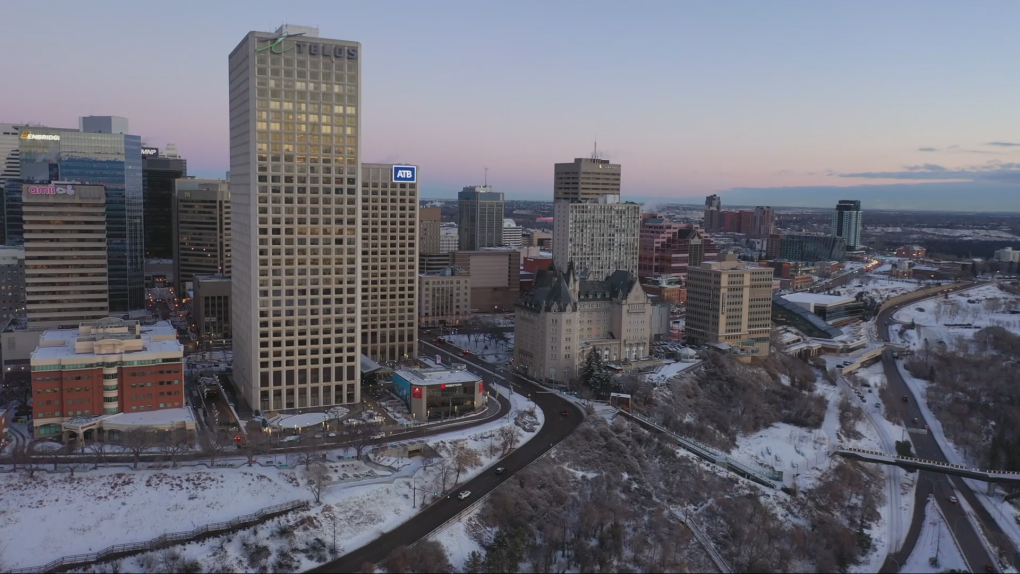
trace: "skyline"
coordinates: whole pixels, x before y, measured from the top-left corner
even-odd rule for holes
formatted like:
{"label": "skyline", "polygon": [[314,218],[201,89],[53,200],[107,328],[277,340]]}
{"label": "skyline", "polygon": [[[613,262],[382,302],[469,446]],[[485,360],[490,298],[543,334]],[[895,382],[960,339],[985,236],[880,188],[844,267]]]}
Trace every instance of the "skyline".
{"label": "skyline", "polygon": [[[21,27],[11,31],[15,45],[33,45],[28,56],[10,60],[8,76],[33,89],[4,106],[3,121],[75,127],[79,115],[117,115],[129,118],[132,132],[158,148],[174,142],[195,176],[223,177],[228,168],[226,58],[232,48],[250,30],[274,31],[282,22],[319,27],[320,35],[363,43],[363,161],[421,165],[423,197],[454,197],[463,186],[480,184],[488,167],[488,182],[511,199],[551,199],[553,164],[589,155],[596,140],[602,157],[623,165],[623,198],[697,204],[708,194],[720,193],[724,204],[832,206],[831,197],[862,199],[869,208],[1020,210],[1020,138],[1017,134],[1020,80],[1003,73],[1020,42],[1012,33],[1013,4],[1002,2],[967,4],[905,2],[874,9],[796,2],[733,6],[703,3],[647,3],[620,14],[608,3],[481,5],[460,2],[365,4],[350,3],[279,8],[267,2],[204,4],[190,1],[162,9],[154,19],[145,6],[112,1],[97,6],[67,5],[55,22],[39,4],[18,4],[7,9],[12,21],[48,21],[47,42],[38,42],[35,28]],[[53,80],[49,63],[66,59],[80,43],[82,29],[99,29],[114,18],[124,23]]]}

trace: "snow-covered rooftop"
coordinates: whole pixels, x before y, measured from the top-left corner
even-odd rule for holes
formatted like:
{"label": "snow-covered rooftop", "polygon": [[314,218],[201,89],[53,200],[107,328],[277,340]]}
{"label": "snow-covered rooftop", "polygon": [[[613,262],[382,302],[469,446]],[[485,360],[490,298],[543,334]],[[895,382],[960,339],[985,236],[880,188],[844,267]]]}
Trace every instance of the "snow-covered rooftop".
{"label": "snow-covered rooftop", "polygon": [[105,426],[111,424],[130,426],[148,426],[164,424],[183,423],[194,423],[194,417],[190,407],[182,407],[140,412],[121,413],[104,418],[103,422]]}
{"label": "snow-covered rooftop", "polygon": [[465,370],[457,370],[441,368],[431,369],[401,370],[395,372],[393,376],[399,376],[412,384],[423,385],[446,384],[476,382],[481,380],[477,375]]}
{"label": "snow-covered rooftop", "polygon": [[[76,353],[75,342],[83,336],[78,329],[45,330],[40,338],[40,344],[32,354],[32,360],[45,360],[64,359],[74,357],[83,359],[96,357],[96,353]],[[141,360],[145,354],[183,353],[183,347],[176,337],[176,332],[170,324],[164,321],[160,321],[155,324],[141,327],[140,334],[143,349],[139,351],[126,351],[122,356],[130,356],[134,360]],[[129,333],[123,333],[124,338],[133,338]],[[97,334],[99,340],[103,339],[103,335]],[[119,333],[109,337],[118,338]]]}
{"label": "snow-covered rooftop", "polygon": [[833,305],[847,303],[851,303],[855,301],[854,297],[849,297],[811,293],[800,292],[783,295],[786,300],[796,303],[818,304],[825,305]]}

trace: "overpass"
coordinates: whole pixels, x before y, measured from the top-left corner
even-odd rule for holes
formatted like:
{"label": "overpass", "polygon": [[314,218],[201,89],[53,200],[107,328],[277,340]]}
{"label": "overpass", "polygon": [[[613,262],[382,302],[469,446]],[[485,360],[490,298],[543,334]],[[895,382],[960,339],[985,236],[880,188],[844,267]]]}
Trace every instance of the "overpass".
{"label": "overpass", "polygon": [[848,458],[874,463],[899,466],[906,469],[931,471],[939,473],[975,479],[987,482],[989,486],[989,494],[994,494],[994,484],[999,483],[1020,486],[1020,472],[1011,471],[983,470],[970,468],[963,465],[940,461],[886,454],[881,452],[850,447],[846,447],[835,450],[834,454]]}
{"label": "overpass", "polygon": [[844,375],[850,374],[863,367],[869,362],[880,358],[887,345],[879,345],[850,358],[851,364],[844,367],[839,367],[839,372]]}

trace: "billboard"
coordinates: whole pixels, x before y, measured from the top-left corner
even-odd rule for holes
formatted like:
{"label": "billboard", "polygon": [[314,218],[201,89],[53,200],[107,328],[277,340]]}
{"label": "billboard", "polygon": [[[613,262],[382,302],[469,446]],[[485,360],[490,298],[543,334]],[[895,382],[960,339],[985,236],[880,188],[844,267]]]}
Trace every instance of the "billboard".
{"label": "billboard", "polygon": [[48,184],[36,183],[22,185],[22,201],[32,203],[66,202],[105,203],[105,188],[100,185],[85,185],[74,182],[53,182]]}
{"label": "billboard", "polygon": [[394,165],[392,168],[392,183],[416,183],[416,166],[404,165]]}
{"label": "billboard", "polygon": [[159,153],[158,148],[152,147],[141,147],[141,153],[143,158],[158,157]]}

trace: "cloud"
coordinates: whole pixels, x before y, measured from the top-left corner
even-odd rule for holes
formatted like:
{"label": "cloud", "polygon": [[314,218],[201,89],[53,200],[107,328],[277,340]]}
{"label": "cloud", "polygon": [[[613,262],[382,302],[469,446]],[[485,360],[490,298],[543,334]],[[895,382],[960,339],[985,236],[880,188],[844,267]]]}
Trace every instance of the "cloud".
{"label": "cloud", "polygon": [[1000,152],[991,151],[987,150],[982,150],[970,149],[964,148],[958,145],[948,146],[947,151],[951,153],[962,153],[983,154],[987,154],[998,155]]}
{"label": "cloud", "polygon": [[932,147],[922,147],[917,149],[917,151],[922,152],[935,152],[940,151],[936,148]]}
{"label": "cloud", "polygon": [[989,142],[983,145],[991,146],[1002,147],[1020,147],[1020,143],[1010,142],[1004,142],[998,141],[996,142]]}
{"label": "cloud", "polygon": [[941,165],[928,163],[910,166],[903,166],[903,171],[843,173],[835,174],[841,178],[883,179],[902,180],[935,180],[984,181],[1000,183],[1012,183],[1020,181],[1020,163],[1007,163],[996,160],[992,160],[983,164],[953,169],[949,169]]}
{"label": "cloud", "polygon": [[947,171],[945,167],[935,164],[931,164],[927,163],[922,165],[916,166],[903,166],[909,171],[917,171],[936,172],[940,172]]}

